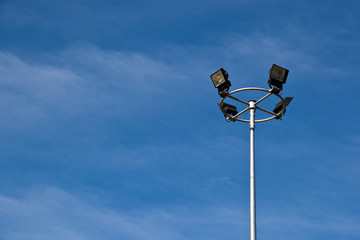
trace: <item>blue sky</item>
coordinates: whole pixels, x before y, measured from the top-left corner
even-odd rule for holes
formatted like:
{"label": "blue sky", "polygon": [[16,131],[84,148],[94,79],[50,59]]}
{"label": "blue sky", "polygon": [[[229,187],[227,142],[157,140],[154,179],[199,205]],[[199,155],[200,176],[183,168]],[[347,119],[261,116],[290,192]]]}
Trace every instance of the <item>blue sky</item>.
{"label": "blue sky", "polygon": [[34,239],[75,240],[89,239],[156,240],[249,239],[249,124],[225,122],[217,106],[220,99],[208,76],[223,66],[229,73],[233,89],[252,86],[267,88],[268,69],[275,63],[291,70],[284,89],[284,96],[295,96],[283,120],[257,124],[256,131],[257,228],[258,239],[276,240],[289,239],[298,240],[307,239],[360,239],[359,145],[360,141],[358,92],[360,88],[358,66],[360,50],[359,1],[250,1],[246,0],[172,1],[88,1],[0,0],[0,164],[0,238],[6,240]]}

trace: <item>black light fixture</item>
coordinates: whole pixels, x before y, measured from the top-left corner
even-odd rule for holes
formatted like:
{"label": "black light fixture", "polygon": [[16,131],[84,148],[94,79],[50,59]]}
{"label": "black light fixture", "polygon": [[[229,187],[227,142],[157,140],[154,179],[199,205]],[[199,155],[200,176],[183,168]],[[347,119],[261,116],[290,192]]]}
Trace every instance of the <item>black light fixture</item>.
{"label": "black light fixture", "polygon": [[286,83],[287,75],[288,77],[289,70],[286,69],[279,66],[275,64],[273,64],[269,71],[269,78],[268,83],[270,87],[276,87],[281,90],[282,90],[282,85]]}
{"label": "black light fixture", "polygon": [[221,105],[221,109],[224,110],[222,111],[229,115],[234,116],[238,113],[236,106],[223,102]]}
{"label": "black light fixture", "polygon": [[[291,101],[292,101],[293,97],[286,97],[285,96],[284,101],[285,102],[281,101],[278,103],[276,105],[273,111],[276,114],[280,113],[283,107],[283,104],[285,104],[285,108],[288,106]],[[284,113],[283,111],[282,115],[285,114],[286,110],[287,109],[284,109]],[[279,117],[276,118],[278,119],[283,116],[279,116]]]}
{"label": "black light fixture", "polygon": [[210,76],[214,85],[214,87],[218,89],[218,92],[221,97],[227,96],[229,88],[231,86],[231,82],[228,80],[229,74],[222,68]]}

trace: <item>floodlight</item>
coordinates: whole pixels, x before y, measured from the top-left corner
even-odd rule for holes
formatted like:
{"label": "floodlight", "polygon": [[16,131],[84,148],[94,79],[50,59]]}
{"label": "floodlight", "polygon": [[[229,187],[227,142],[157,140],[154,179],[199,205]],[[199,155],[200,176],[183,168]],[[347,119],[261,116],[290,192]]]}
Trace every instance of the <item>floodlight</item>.
{"label": "floodlight", "polygon": [[223,111],[224,112],[229,115],[233,116],[237,114],[238,112],[236,106],[223,102],[221,106],[221,108]]}
{"label": "floodlight", "polygon": [[218,92],[221,97],[227,96],[229,88],[231,85],[230,81],[228,80],[229,74],[222,68],[210,76],[214,85],[214,87],[218,89]]}
{"label": "floodlight", "polygon": [[274,63],[269,71],[269,78],[268,83],[270,87],[274,86],[280,89],[282,89],[282,85],[286,83],[287,75],[288,77],[289,70],[286,69],[279,66],[275,64]]}
{"label": "floodlight", "polygon": [[[286,97],[285,96],[284,101],[285,102],[281,101],[278,103],[276,105],[273,111],[276,114],[280,113],[283,107],[283,104],[285,104],[285,107],[288,106],[291,101],[292,101],[293,97]],[[285,114],[286,108],[283,113],[281,114]]]}

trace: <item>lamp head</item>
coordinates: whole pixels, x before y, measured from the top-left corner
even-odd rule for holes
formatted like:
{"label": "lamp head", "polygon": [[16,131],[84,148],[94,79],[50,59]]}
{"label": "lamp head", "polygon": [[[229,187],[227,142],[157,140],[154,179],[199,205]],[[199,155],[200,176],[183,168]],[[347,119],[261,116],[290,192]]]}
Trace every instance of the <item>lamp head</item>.
{"label": "lamp head", "polygon": [[279,66],[275,64],[273,64],[269,71],[269,76],[268,83],[270,87],[274,86],[281,90],[283,86],[282,85],[286,83],[287,77],[289,72],[290,71],[286,69]]}
{"label": "lamp head", "polygon": [[231,86],[231,82],[228,80],[229,74],[222,68],[210,76],[215,88],[219,89],[218,90],[219,95],[222,97],[226,96],[228,93],[229,87]]}
{"label": "lamp head", "polygon": [[276,114],[280,113],[283,108],[283,107],[285,103],[285,107],[284,111],[281,116],[280,115],[277,119],[282,117],[285,113],[286,112],[286,108],[289,104],[292,101],[293,97],[286,97],[285,96],[284,101],[280,101],[280,102],[276,104],[275,108],[273,110],[274,113]]}
{"label": "lamp head", "polygon": [[222,111],[231,116],[233,116],[237,114],[238,112],[236,106],[223,102],[220,106],[220,107],[222,110]]}

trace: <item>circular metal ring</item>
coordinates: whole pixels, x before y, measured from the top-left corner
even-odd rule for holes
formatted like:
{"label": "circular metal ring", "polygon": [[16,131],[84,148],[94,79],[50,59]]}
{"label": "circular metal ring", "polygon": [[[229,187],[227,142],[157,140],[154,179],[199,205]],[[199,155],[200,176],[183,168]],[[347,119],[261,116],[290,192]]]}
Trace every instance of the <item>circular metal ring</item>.
{"label": "circular metal ring", "polygon": [[[237,118],[249,109],[249,103],[237,98],[231,97],[232,94],[244,91],[261,91],[269,93],[255,102],[255,107],[258,109],[268,113],[269,114],[273,114],[273,113],[265,109],[260,108],[256,106],[259,103],[271,95],[274,95],[281,99],[283,105],[282,110],[278,113],[271,117],[257,120],[255,120],[255,123],[270,121],[271,120],[282,115],[282,114],[285,110],[285,103],[283,98],[279,95],[270,89],[266,89],[254,87],[246,87],[248,88],[243,88],[235,90],[231,92],[227,95],[223,97],[219,104],[220,109],[223,113],[225,117],[233,121],[248,122],[249,124],[250,120],[242,119]],[[224,112],[221,106],[224,101],[228,97],[232,98],[232,99],[242,103],[248,105],[248,108],[243,111],[243,113],[241,113],[237,116],[235,115],[236,117],[228,115],[228,114]]]}

